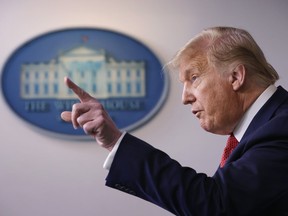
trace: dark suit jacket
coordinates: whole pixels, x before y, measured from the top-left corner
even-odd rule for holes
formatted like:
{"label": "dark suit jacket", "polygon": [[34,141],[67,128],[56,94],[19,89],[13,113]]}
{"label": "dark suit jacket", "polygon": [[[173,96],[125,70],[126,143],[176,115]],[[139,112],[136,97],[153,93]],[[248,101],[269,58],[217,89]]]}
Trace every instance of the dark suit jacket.
{"label": "dark suit jacket", "polygon": [[270,98],[253,119],[242,139],[223,168],[218,168],[214,176],[210,177],[202,173],[198,173],[193,169],[182,166],[163,152],[129,134],[125,135],[116,154],[106,181],[106,185],[134,195],[157,205],[177,215],[215,216],[226,215],[236,216],[240,215],[247,216],[281,216],[288,215],[288,92],[279,86],[274,95]]}

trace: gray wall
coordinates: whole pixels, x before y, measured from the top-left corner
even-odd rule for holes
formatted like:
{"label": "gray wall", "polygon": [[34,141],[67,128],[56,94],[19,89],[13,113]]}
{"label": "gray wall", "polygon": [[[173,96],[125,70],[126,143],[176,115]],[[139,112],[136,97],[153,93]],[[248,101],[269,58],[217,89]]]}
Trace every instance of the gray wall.
{"label": "gray wall", "polygon": [[[206,27],[217,25],[230,25],[247,29],[255,38],[263,49],[270,62],[280,74],[282,80],[277,83],[288,87],[287,67],[288,9],[288,0],[245,0],[241,1],[221,0],[215,1],[201,0],[124,0],[120,1],[116,0],[105,1],[93,0],[72,1],[68,0],[0,0],[0,62],[1,68],[12,52],[24,42],[38,35],[49,31],[63,28],[84,26],[89,27],[101,27],[121,32],[136,38],[151,48],[163,63],[167,62],[179,48],[191,37]],[[149,203],[104,186],[104,180],[108,172],[101,168],[108,153],[93,142],[83,142],[60,139],[52,135],[44,134],[16,116],[8,106],[1,93],[0,100],[0,132],[1,136],[0,153],[0,216],[80,216],[111,215],[142,216],[153,215],[162,216],[171,214]],[[171,76],[170,95],[163,108],[152,121],[132,133],[146,140],[155,146],[163,150],[186,166],[191,166],[198,171],[212,175],[218,165],[226,137],[205,133],[199,126],[198,122],[192,115],[189,107],[181,106],[181,86],[176,77]]]}

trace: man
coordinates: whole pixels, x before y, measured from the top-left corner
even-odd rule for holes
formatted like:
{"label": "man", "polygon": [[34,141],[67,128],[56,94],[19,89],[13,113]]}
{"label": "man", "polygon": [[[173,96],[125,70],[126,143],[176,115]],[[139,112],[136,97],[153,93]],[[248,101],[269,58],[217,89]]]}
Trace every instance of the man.
{"label": "man", "polygon": [[[183,86],[182,100],[184,104],[191,105],[192,112],[199,120],[201,127],[208,132],[224,135],[231,135],[234,147],[228,146],[219,167],[213,177],[198,173],[192,168],[183,167],[177,162],[164,153],[132,135],[119,131],[99,102],[81,89],[66,77],[65,82],[78,96],[81,102],[73,106],[72,112],[64,112],[60,115],[65,121],[72,121],[74,128],[81,126],[86,133],[94,136],[98,144],[111,151],[104,165],[109,171],[106,181],[106,185],[129,193],[151,202],[177,215],[189,215],[206,216],[222,215],[281,216],[288,215],[288,92],[281,87],[276,88],[274,84],[278,78],[278,74],[266,60],[261,50],[248,32],[244,30],[227,27],[213,27],[205,30],[188,42],[166,66],[170,69],[177,70]],[[231,152],[230,156],[225,154]]]}

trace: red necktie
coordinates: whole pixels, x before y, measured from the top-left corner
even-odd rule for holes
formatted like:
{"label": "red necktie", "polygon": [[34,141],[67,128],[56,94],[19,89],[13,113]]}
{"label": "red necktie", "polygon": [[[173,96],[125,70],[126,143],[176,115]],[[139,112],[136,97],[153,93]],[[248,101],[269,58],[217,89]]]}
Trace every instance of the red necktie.
{"label": "red necktie", "polygon": [[225,146],[224,151],[222,155],[220,166],[222,168],[224,166],[227,159],[238,144],[238,142],[236,138],[235,138],[233,134],[231,134],[228,139],[227,141],[226,148]]}

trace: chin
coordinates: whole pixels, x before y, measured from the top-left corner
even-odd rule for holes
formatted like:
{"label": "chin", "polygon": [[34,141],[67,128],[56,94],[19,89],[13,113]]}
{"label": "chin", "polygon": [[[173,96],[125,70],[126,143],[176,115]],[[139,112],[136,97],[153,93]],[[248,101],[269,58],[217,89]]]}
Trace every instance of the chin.
{"label": "chin", "polygon": [[200,126],[206,131],[211,133],[215,133],[213,131],[213,128],[209,127],[207,124],[201,123],[200,123]]}
{"label": "chin", "polygon": [[212,126],[210,125],[205,124],[201,124],[201,127],[206,131],[210,133],[216,134],[219,135],[225,135],[229,134],[227,132],[220,129]]}

